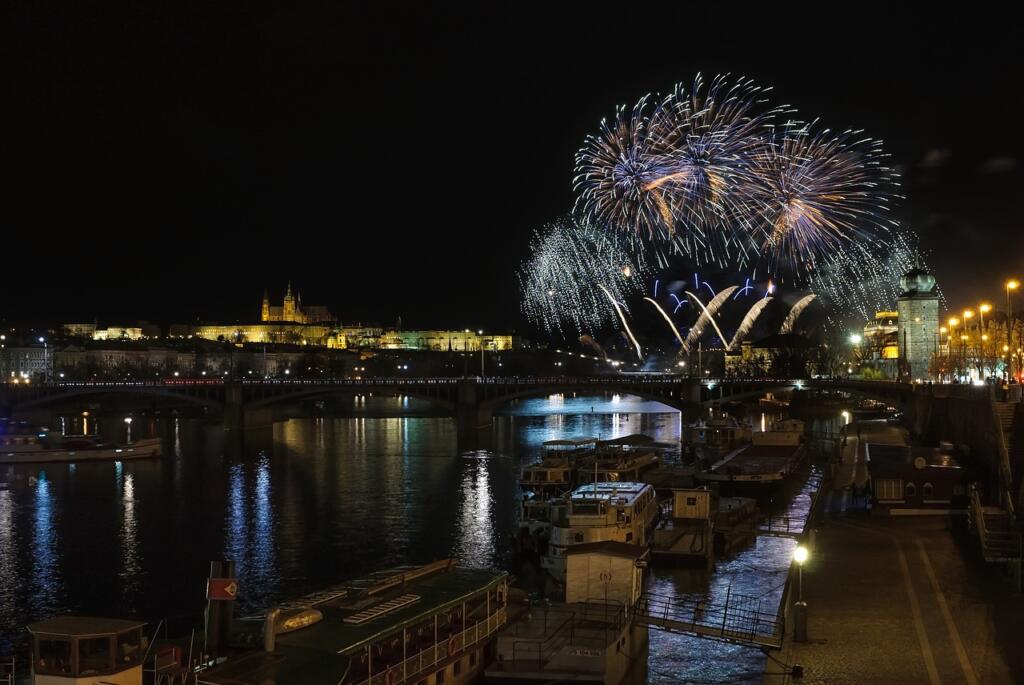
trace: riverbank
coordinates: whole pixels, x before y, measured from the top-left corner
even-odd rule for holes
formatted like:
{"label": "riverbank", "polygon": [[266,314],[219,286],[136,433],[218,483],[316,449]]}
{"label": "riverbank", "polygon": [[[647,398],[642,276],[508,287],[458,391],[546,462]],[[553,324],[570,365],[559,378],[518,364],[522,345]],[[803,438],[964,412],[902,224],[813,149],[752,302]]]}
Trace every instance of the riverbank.
{"label": "riverbank", "polygon": [[[785,665],[802,664],[804,678],[792,681],[809,684],[876,683],[1010,683],[1024,680],[1024,656],[1019,637],[1024,629],[1024,597],[1012,595],[1001,567],[985,564],[958,520],[945,517],[882,517],[848,511],[843,517],[826,517],[819,528],[815,546],[803,573],[803,599],[808,605],[808,642],[800,644],[792,643],[792,621],[784,648],[776,657]],[[769,663],[763,683],[773,685],[790,682],[785,676],[774,675],[786,669],[779,663]]]}

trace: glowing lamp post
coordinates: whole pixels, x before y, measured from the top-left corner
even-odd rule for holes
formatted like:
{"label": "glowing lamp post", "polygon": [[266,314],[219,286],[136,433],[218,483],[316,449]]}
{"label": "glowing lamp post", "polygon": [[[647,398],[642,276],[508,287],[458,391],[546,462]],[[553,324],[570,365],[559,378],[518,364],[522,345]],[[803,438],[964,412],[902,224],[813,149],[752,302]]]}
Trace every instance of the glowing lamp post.
{"label": "glowing lamp post", "polygon": [[979,309],[980,356],[981,372],[982,380],[984,380],[984,374],[986,359],[986,344],[988,337],[985,332],[984,319],[984,315],[991,311],[991,305],[987,303],[981,303]]}
{"label": "glowing lamp post", "polygon": [[126,425],[127,435],[126,439],[127,443],[131,443],[132,439],[131,434],[131,426],[133,420],[131,416],[123,418]]}
{"label": "glowing lamp post", "polygon": [[[1020,282],[1015,279],[1010,279],[1005,284],[1006,295],[1007,313],[1006,327],[1007,331],[1006,344],[1007,348],[1012,348],[1012,332],[1013,322],[1011,300],[1011,293],[1020,287]],[[1012,372],[1012,355],[1010,355],[1007,364],[1007,370],[1005,375],[1008,380]]]}
{"label": "glowing lamp post", "polygon": [[800,643],[807,642],[807,604],[803,601],[802,594],[802,569],[809,556],[809,551],[807,547],[801,544],[796,547],[793,552],[793,561],[797,564],[798,572],[798,599],[794,606],[794,641]]}

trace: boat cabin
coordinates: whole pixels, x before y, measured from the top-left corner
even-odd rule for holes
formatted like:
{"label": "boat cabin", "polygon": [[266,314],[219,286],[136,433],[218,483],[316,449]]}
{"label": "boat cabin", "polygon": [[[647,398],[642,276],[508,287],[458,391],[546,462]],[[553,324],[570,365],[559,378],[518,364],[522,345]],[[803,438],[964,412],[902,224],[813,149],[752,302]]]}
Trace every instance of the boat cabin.
{"label": "boat cabin", "polygon": [[[198,684],[235,685],[240,682],[271,683],[275,685],[328,682],[343,685],[462,685],[478,678],[496,633],[505,624],[508,580],[505,572],[457,567],[451,559],[420,566],[404,566],[368,575],[273,609],[249,625],[262,632],[264,649],[243,654],[198,675]],[[302,618],[294,625],[288,625],[288,615]],[[273,624],[269,641],[265,630]]]}
{"label": "boat cabin", "polygon": [[74,616],[60,616],[28,625],[32,643],[33,685],[93,685],[101,683],[119,685],[142,685],[142,659],[146,647],[142,633],[144,623],[137,621]]}

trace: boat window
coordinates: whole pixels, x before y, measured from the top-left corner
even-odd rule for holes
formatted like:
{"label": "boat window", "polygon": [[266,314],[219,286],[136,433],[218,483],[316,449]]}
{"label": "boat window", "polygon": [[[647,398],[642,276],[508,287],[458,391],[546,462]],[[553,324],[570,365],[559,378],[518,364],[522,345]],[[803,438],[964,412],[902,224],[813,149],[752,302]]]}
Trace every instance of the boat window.
{"label": "boat window", "polygon": [[435,678],[435,682],[437,685],[441,685],[445,682],[446,668],[443,668],[437,672]]}
{"label": "boat window", "polygon": [[625,539],[626,542],[631,542],[633,538],[633,534],[634,533],[630,532],[626,534]]}
{"label": "boat window", "polygon": [[930,483],[925,483],[922,488],[923,497],[928,498],[932,497],[933,493],[933,485]]}
{"label": "boat window", "polygon": [[911,483],[907,483],[905,489],[906,497],[912,497],[916,496],[916,487],[914,483],[910,482]]}
{"label": "boat window", "polygon": [[462,660],[458,658],[453,664],[453,675],[456,676],[460,675],[462,670]]}
{"label": "boat window", "polygon": [[110,671],[110,655],[111,640],[107,637],[99,637],[97,638],[83,638],[78,640],[78,650],[79,654],[78,675],[81,676]]}
{"label": "boat window", "polygon": [[70,675],[72,671],[71,656],[71,645],[69,640],[53,639],[39,639],[37,643],[35,667],[35,672],[39,674]]}
{"label": "boat window", "polygon": [[584,534],[579,532],[575,534],[574,539],[575,543],[580,543],[584,542]]}
{"label": "boat window", "polygon": [[141,662],[141,648],[140,650],[141,639],[140,630],[133,630],[117,635],[117,662],[119,666],[133,665]]}

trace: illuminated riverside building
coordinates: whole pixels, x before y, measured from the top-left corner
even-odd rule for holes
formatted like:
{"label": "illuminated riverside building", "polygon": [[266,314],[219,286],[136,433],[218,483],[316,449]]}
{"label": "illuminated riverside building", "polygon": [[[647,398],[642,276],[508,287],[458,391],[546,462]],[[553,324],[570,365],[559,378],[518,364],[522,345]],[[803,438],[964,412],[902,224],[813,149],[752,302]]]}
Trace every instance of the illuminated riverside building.
{"label": "illuminated riverside building", "polygon": [[171,338],[196,338],[237,343],[294,344],[340,349],[478,352],[483,348],[485,352],[498,352],[520,349],[523,341],[517,336],[505,334],[494,335],[468,330],[397,330],[363,326],[341,327],[313,324],[265,324],[205,325],[173,325],[170,330]]}

